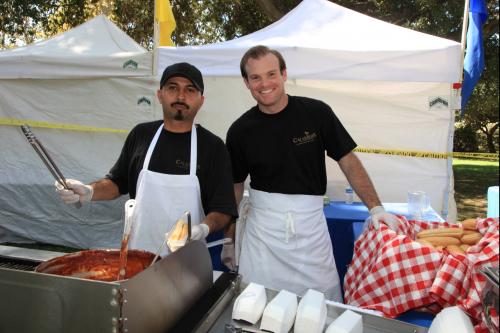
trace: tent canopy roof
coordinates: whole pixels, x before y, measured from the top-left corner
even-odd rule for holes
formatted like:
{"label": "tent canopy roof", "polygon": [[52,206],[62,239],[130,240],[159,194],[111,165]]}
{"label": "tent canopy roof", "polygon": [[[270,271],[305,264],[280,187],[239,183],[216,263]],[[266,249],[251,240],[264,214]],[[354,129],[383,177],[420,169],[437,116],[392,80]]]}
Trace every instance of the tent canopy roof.
{"label": "tent canopy roof", "polygon": [[305,0],[280,20],[269,26],[254,33],[230,41],[200,46],[174,47],[160,47],[159,74],[166,65],[184,59],[198,66],[205,75],[222,76],[238,76],[241,56],[250,47],[260,44],[275,48],[282,52],[288,64],[288,76],[292,78],[319,79],[402,81],[437,82],[457,82],[459,78],[460,56],[460,43],[404,28],[358,13],[325,0]]}
{"label": "tent canopy roof", "polygon": [[142,76],[151,74],[151,54],[137,43],[102,14],[70,30],[49,39],[14,49],[0,52],[0,78],[56,78],[89,77],[130,76]]}

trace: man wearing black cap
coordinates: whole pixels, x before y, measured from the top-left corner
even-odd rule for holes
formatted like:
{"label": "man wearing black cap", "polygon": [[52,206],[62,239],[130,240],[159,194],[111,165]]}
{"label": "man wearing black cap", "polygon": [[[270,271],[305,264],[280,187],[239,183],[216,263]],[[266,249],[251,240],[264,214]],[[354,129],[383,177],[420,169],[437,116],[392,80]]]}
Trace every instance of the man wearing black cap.
{"label": "man wearing black cap", "polygon": [[[56,189],[63,201],[68,204],[79,202],[84,203],[93,200],[111,200],[128,193],[136,202],[134,213],[134,224],[129,247],[156,252],[163,241],[165,232],[169,231],[180,216],[186,211],[190,211],[192,224],[192,238],[202,240],[211,232],[224,228],[237,213],[233,189],[229,156],[222,140],[218,137],[199,125],[194,125],[194,120],[204,101],[204,87],[202,75],[196,67],[187,63],[176,63],[166,68],[161,78],[157,96],[163,110],[163,120],[139,124],[128,135],[119,158],[106,177],[88,185],[75,180],[68,179],[67,184],[70,189],[66,190],[56,184]],[[165,248],[162,255],[168,254],[169,250]]]}

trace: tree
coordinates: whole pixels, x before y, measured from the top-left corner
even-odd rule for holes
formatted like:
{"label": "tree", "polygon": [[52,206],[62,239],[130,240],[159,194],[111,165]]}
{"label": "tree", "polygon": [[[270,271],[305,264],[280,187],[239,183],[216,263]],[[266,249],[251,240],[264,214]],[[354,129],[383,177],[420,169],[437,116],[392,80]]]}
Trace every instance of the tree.
{"label": "tree", "polygon": [[114,6],[112,11],[113,15],[112,20],[129,36],[144,47],[148,49],[153,49],[153,26],[154,0],[114,0]]}
{"label": "tree", "polygon": [[455,126],[455,129],[453,151],[460,152],[478,152],[479,147],[476,130],[469,125],[465,124],[460,124],[460,123]]}
{"label": "tree", "polygon": [[256,0],[238,0],[232,1],[222,0],[200,1],[171,0],[171,2],[176,19],[177,27],[173,34],[173,40],[178,45],[198,45],[223,41],[228,40],[248,34],[264,27],[274,22],[258,8]]}
{"label": "tree", "polygon": [[0,26],[3,28],[0,31],[0,49],[10,48],[31,43],[38,40],[51,37],[74,27],[101,13],[109,14],[113,18],[111,12],[113,5],[113,0],[34,0],[30,1],[22,0],[4,0],[0,2]]}
{"label": "tree", "polygon": [[[498,74],[493,76],[493,73],[498,73],[498,57],[489,61],[489,66],[483,74],[484,76],[475,88],[473,93],[467,106],[466,112],[461,122],[475,131],[483,134],[486,142],[483,149],[491,153],[498,152],[498,131],[499,123],[498,104],[499,100],[498,89]],[[494,60],[496,60],[496,66],[493,64]],[[485,78],[489,76],[491,78]]]}
{"label": "tree", "polygon": [[2,49],[14,47],[18,45],[31,43],[37,39],[40,31],[40,27],[47,25],[49,14],[54,5],[55,1],[37,0],[28,2],[21,0],[5,0],[0,3],[0,27],[2,27],[0,31],[0,48]]}
{"label": "tree", "polygon": [[488,7],[489,17],[483,31],[485,55],[485,69],[480,80],[475,88],[467,105],[464,116],[460,120],[463,126],[467,126],[480,133],[485,137],[483,150],[492,153],[498,152],[499,102],[499,76],[498,78],[499,64],[498,54],[499,46],[499,12],[498,1],[488,1]]}

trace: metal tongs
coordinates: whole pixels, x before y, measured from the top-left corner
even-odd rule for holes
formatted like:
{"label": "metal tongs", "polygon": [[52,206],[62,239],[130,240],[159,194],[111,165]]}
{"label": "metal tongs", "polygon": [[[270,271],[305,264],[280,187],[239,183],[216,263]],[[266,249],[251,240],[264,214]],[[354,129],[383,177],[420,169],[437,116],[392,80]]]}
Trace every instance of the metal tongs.
{"label": "metal tongs", "polygon": [[[26,138],[40,158],[50,172],[58,183],[66,189],[70,190],[66,183],[66,179],[62,173],[48,153],[42,144],[36,137],[31,130],[28,125],[21,125],[22,131]],[[76,208],[80,208],[82,203],[78,202],[74,204]]]}

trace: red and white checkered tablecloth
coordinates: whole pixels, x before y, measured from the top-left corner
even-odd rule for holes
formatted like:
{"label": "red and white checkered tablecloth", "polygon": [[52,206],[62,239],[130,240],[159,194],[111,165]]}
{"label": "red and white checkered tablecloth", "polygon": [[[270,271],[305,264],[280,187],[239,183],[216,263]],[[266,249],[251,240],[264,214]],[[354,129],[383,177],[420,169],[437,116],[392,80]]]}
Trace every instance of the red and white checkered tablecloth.
{"label": "red and white checkered tablecloth", "polygon": [[[437,313],[444,307],[458,305],[470,315],[476,325],[476,332],[488,332],[482,318],[483,314],[480,295],[486,284],[485,278],[478,271],[484,265],[498,265],[499,255],[499,225],[498,218],[477,219],[477,228],[483,235],[482,240],[467,251],[466,255],[448,253],[445,249],[441,252],[414,241],[416,233],[423,230],[441,227],[459,227],[447,222],[409,221],[400,216],[401,224],[397,233],[382,225],[378,231],[371,226],[364,231],[355,244],[353,259],[344,280],[345,302],[351,305],[380,311],[392,318],[412,309],[417,309]],[[497,316],[494,320],[499,321]]]}

